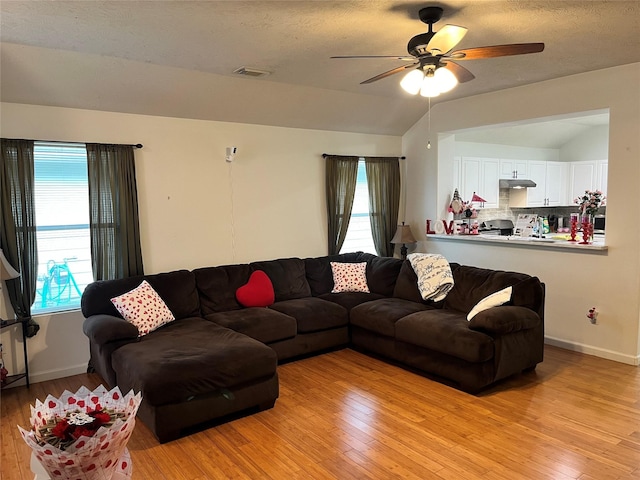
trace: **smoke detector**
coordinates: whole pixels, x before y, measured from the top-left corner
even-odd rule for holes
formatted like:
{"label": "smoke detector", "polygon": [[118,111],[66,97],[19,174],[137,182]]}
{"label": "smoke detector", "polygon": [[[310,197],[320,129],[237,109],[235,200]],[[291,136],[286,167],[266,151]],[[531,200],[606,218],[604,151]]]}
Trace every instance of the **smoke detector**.
{"label": "smoke detector", "polygon": [[243,75],[253,77],[258,77],[268,75],[270,74],[270,72],[262,70],[246,67],[239,67],[233,71],[234,74]]}

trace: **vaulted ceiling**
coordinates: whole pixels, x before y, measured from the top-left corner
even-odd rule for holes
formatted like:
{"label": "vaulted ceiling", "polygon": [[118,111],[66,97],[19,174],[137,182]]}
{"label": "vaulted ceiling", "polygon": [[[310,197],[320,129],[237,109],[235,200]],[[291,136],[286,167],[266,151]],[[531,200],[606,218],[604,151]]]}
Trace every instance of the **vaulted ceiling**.
{"label": "vaulted ceiling", "polygon": [[[543,53],[463,62],[477,78],[433,99],[431,104],[550,79],[640,61],[640,5],[639,1],[536,0],[463,1],[433,2],[368,0],[362,1],[68,1],[0,1],[1,78],[0,100],[10,102],[326,130],[401,135],[428,111],[428,99],[407,95],[399,86],[402,73],[364,86],[359,82],[407,62],[381,59],[329,59],[334,55],[406,55],[407,40],[428,28],[417,19],[419,9],[430,4],[444,7],[444,18],[433,27],[436,31],[446,24],[465,26],[469,31],[456,49],[508,43],[545,42]],[[232,73],[242,66],[267,71],[269,75],[253,78]]]}

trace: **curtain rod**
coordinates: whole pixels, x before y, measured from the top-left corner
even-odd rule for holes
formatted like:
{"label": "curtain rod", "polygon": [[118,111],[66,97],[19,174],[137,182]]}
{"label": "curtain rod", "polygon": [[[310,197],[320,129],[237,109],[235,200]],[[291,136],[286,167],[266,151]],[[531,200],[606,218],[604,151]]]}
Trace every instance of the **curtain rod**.
{"label": "curtain rod", "polygon": [[[324,153],[323,152],[322,157],[325,158],[329,156],[342,156],[340,155],[335,155]],[[401,157],[396,157],[402,160],[404,160],[407,158],[404,156],[399,156]],[[366,157],[368,156],[352,155],[350,156]],[[371,158],[375,158],[377,157],[373,157],[369,156]]]}
{"label": "curtain rod", "polygon": [[10,139],[13,140],[22,140],[38,142],[49,143],[63,143],[67,144],[72,143],[86,144],[95,143],[103,145],[115,145],[128,146],[139,149],[143,148],[143,145],[139,143],[137,144],[118,144],[110,143],[88,142],[79,142],[71,141],[49,140],[42,140],[20,139]]}

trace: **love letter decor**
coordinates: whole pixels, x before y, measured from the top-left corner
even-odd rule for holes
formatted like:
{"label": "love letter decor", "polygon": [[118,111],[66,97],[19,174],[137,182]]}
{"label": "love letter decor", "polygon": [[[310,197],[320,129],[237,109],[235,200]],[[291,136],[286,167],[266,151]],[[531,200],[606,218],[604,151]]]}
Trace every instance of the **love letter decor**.
{"label": "love letter decor", "polygon": [[[454,232],[454,222],[452,221],[447,222],[441,219],[436,222],[435,230],[431,230],[431,220],[427,218],[426,223],[426,234],[446,233],[448,235],[452,235]],[[441,228],[440,223],[442,226]]]}

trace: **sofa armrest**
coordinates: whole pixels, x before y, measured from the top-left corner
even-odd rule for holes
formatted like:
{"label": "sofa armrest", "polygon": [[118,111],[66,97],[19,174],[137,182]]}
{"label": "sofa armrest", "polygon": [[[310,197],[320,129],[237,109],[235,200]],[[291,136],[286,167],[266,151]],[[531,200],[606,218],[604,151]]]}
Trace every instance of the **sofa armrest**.
{"label": "sofa armrest", "polygon": [[83,324],[83,331],[93,344],[104,344],[117,341],[123,341],[130,340],[131,342],[138,340],[139,332],[136,326],[121,318],[109,315],[101,314],[97,314],[86,318]]}
{"label": "sofa armrest", "polygon": [[534,328],[540,325],[541,320],[538,314],[529,308],[518,306],[496,306],[483,311],[474,316],[469,322],[469,328],[475,330],[481,330],[489,333],[498,334],[505,334],[519,331]]}

